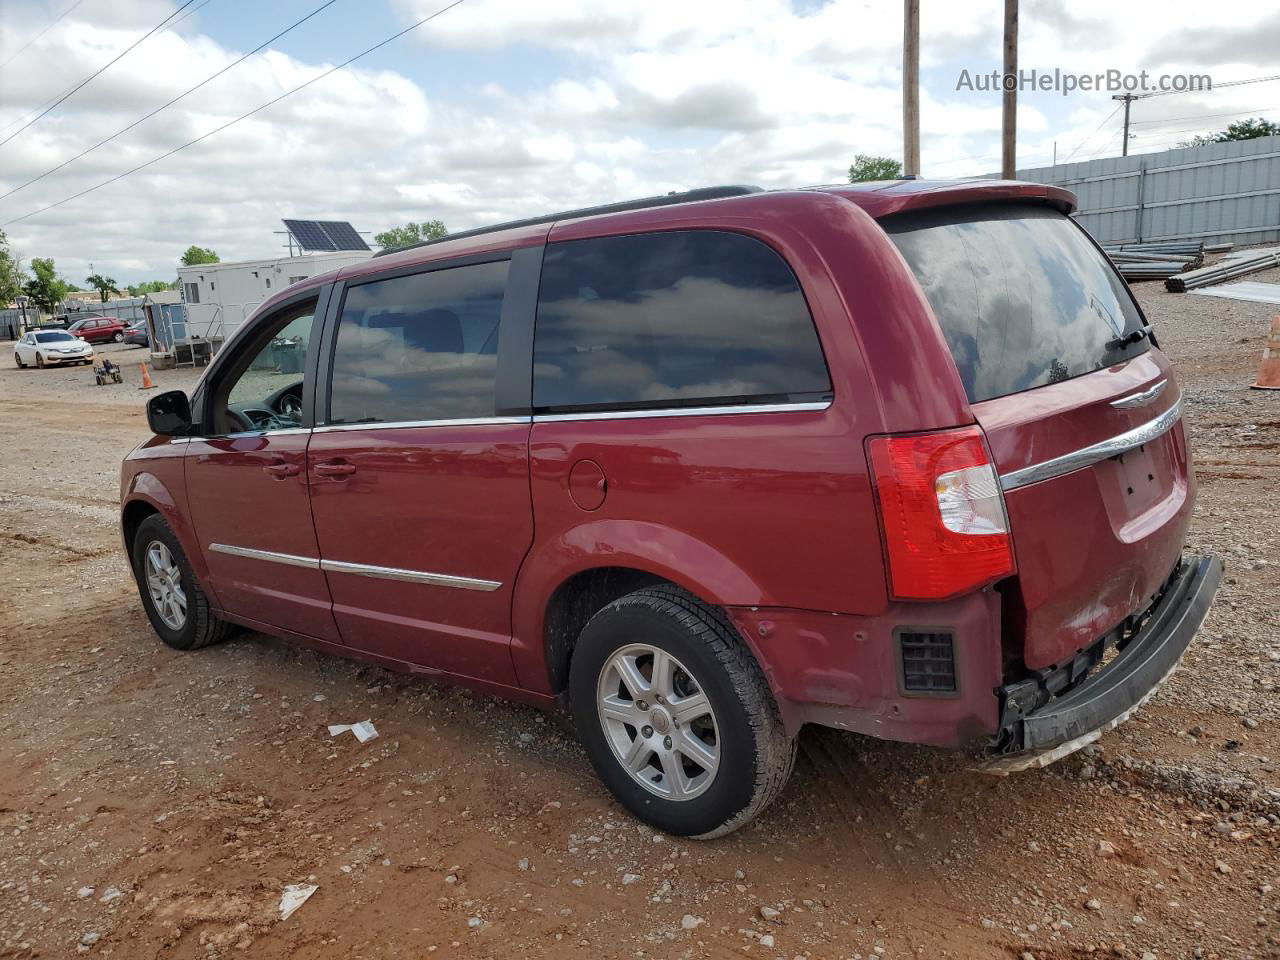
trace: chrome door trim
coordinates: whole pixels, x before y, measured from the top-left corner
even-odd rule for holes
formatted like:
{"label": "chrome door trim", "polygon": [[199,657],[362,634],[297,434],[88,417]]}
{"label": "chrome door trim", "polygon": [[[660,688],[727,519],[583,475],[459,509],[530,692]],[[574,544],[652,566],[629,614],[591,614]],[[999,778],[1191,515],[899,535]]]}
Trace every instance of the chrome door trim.
{"label": "chrome door trim", "polygon": [[386,579],[448,587],[489,592],[499,589],[503,585],[501,582],[436,573],[322,559],[319,563],[320,568],[326,572],[345,573],[380,579]]}
{"label": "chrome door trim", "polygon": [[322,433],[373,430],[398,428],[403,429],[446,426],[476,426],[529,424],[532,418],[528,416],[506,416],[502,417],[468,418],[429,420],[357,423],[318,426],[313,429],[313,433]]}
{"label": "chrome door trim", "polygon": [[1121,409],[1127,409],[1143,405],[1156,399],[1162,394],[1167,385],[1168,380],[1161,380],[1148,389],[1111,401],[1111,406]]}
{"label": "chrome door trim", "polygon": [[208,547],[210,551],[244,558],[253,559],[312,569],[320,569],[320,563],[318,559],[270,551],[247,548],[217,543],[210,543]]}
{"label": "chrome door trim", "polygon": [[216,440],[232,440],[276,436],[305,435],[313,432],[313,428],[303,427],[260,431],[248,431],[224,434],[172,437],[167,441],[171,444],[201,442]]}
{"label": "chrome door trim", "polygon": [[636,410],[615,410],[588,412],[533,415],[533,423],[543,423],[591,420],[611,420],[730,415],[787,413],[792,412],[812,412],[823,411],[831,407],[831,400],[787,403],[749,404],[697,407],[683,407]]}
{"label": "chrome door trim", "polygon": [[211,542],[208,547],[211,552],[335,573],[345,573],[381,579],[386,579],[489,592],[499,589],[504,584],[496,581],[404,569],[313,558]]}
{"label": "chrome door trim", "polygon": [[1106,459],[1122,454],[1154,440],[1170,430],[1182,416],[1182,403],[1180,398],[1175,404],[1162,414],[1149,422],[1131,430],[1095,444],[1071,452],[1000,476],[1001,486],[1005,492],[1070,473]]}

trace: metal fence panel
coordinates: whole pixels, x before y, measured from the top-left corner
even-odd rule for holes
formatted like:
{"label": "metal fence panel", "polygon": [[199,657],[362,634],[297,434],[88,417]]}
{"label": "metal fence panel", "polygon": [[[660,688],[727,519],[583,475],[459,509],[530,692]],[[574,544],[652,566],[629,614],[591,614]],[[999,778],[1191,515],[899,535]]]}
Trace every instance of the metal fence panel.
{"label": "metal fence panel", "polygon": [[1056,184],[1072,190],[1079,198],[1078,220],[1102,243],[1189,239],[1202,239],[1207,242],[1264,243],[1280,241],[1280,135],[1117,158],[1110,158],[1017,171],[1018,179]]}

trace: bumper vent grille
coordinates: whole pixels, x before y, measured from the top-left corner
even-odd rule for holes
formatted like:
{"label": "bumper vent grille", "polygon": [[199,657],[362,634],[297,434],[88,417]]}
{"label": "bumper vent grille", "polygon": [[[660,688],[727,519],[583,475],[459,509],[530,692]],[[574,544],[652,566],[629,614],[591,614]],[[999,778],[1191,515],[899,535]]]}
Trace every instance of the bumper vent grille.
{"label": "bumper vent grille", "polygon": [[911,693],[947,695],[957,693],[957,688],[954,655],[953,634],[946,632],[904,632],[898,634],[901,654],[903,690]]}

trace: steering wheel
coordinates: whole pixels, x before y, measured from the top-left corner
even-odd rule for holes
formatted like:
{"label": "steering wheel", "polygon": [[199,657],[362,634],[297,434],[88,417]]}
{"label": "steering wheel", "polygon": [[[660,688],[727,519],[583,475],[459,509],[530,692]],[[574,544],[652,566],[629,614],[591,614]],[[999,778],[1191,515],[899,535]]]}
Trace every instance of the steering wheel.
{"label": "steering wheel", "polygon": [[280,415],[292,421],[301,422],[302,412],[302,407],[301,398],[291,393],[286,393],[280,399],[277,404]]}

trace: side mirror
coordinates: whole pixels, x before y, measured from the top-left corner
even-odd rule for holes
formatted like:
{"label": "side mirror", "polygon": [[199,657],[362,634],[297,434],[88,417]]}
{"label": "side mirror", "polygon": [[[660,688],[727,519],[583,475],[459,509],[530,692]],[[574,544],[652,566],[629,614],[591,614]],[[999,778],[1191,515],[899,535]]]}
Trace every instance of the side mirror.
{"label": "side mirror", "polygon": [[147,415],[149,427],[154,434],[168,436],[184,435],[190,431],[192,424],[190,402],[186,394],[181,389],[158,394],[147,401]]}

